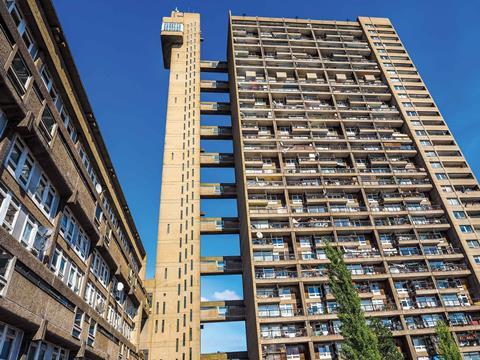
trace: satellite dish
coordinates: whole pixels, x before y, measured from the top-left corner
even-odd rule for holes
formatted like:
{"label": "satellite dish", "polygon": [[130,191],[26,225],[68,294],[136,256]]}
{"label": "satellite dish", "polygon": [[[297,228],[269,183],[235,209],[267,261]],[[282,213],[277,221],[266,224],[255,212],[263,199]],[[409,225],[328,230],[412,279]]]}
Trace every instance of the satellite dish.
{"label": "satellite dish", "polygon": [[103,189],[101,184],[99,183],[97,183],[95,187],[95,189],[97,193],[98,194],[100,195],[102,193]]}
{"label": "satellite dish", "polygon": [[261,232],[257,232],[256,235],[258,239],[262,239],[263,237],[263,233]]}
{"label": "satellite dish", "polygon": [[119,292],[123,291],[124,287],[124,284],[122,282],[118,282],[116,286],[116,290]]}
{"label": "satellite dish", "polygon": [[37,231],[40,236],[44,238],[50,237],[52,235],[53,231],[52,229],[44,226],[39,226]]}

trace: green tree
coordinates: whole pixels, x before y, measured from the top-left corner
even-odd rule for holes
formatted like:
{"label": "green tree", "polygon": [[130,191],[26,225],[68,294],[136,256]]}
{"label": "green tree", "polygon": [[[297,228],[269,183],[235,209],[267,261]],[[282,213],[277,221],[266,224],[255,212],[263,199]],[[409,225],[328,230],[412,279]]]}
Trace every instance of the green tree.
{"label": "green tree", "polygon": [[373,332],[376,336],[378,341],[378,349],[380,353],[383,360],[403,360],[404,356],[398,349],[393,338],[392,333],[378,318],[371,318],[369,324],[369,325]]}
{"label": "green tree", "polygon": [[448,326],[442,321],[438,321],[436,328],[436,332],[438,339],[438,351],[439,355],[442,360],[462,360],[462,356],[457,344],[454,339],[452,334],[450,331]]}
{"label": "green tree", "polygon": [[346,359],[351,360],[383,360],[378,348],[378,341],[375,335],[366,322],[361,306],[360,299],[352,282],[351,275],[344,262],[341,251],[327,243],[326,250],[326,254],[330,262],[327,266],[329,277],[329,285],[332,293],[335,297],[338,308],[338,316],[341,323],[341,332],[344,339],[341,349]]}

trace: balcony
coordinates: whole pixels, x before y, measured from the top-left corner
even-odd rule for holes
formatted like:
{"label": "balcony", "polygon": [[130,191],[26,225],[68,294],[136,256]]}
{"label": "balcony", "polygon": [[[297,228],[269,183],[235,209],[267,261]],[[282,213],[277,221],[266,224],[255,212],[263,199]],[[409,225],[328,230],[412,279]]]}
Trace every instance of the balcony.
{"label": "balcony", "polygon": [[228,71],[228,66],[226,61],[219,61],[201,60],[200,63],[200,70],[203,72],[208,72],[227,73]]}
{"label": "balcony", "polygon": [[229,103],[221,102],[201,102],[200,105],[200,110],[201,114],[210,115],[230,115],[230,105]]}
{"label": "balcony", "polygon": [[201,275],[221,275],[242,274],[242,261],[240,256],[224,256],[222,257],[201,257],[201,264],[200,269]]}
{"label": "balcony", "polygon": [[201,354],[200,356],[200,360],[249,360],[248,354],[245,350],[245,352],[225,352],[221,353],[219,352],[215,353]]}
{"label": "balcony", "polygon": [[307,331],[306,327],[300,326],[283,326],[277,330],[277,328],[273,329],[268,327],[269,326],[265,326],[261,328],[260,333],[262,339],[268,339],[291,338],[295,338],[307,336]]}
{"label": "balcony", "polygon": [[254,251],[253,254],[253,261],[256,262],[277,262],[284,261],[295,260],[295,254],[284,251],[284,252],[261,251],[260,251]]}
{"label": "balcony", "polygon": [[259,306],[258,313],[258,317],[261,318],[265,318],[290,317],[299,316],[303,315],[303,310],[299,308],[281,308],[273,309],[269,308],[263,309]]}
{"label": "balcony", "polygon": [[230,153],[201,153],[200,158],[200,165],[203,167],[233,167],[235,163],[234,159],[234,155]]}
{"label": "balcony", "polygon": [[206,140],[222,140],[226,139],[227,140],[232,139],[232,128],[228,126],[206,126],[202,125],[200,129],[200,133],[201,139]]}
{"label": "balcony", "polygon": [[228,300],[224,301],[201,301],[200,320],[202,323],[215,322],[236,321],[240,321],[245,320],[245,306],[243,300]]}
{"label": "balcony", "polygon": [[201,183],[200,192],[200,197],[203,199],[236,198],[237,194],[236,185],[232,183],[233,184],[225,183]]}
{"label": "balcony", "polygon": [[275,279],[292,279],[297,278],[297,273],[295,270],[281,269],[282,268],[278,269],[269,268],[267,269],[257,269],[255,272],[255,278],[258,279],[262,280]]}
{"label": "balcony", "polygon": [[428,270],[427,266],[425,264],[417,263],[405,263],[401,264],[391,264],[389,268],[390,273],[393,274],[416,274],[420,272],[427,272]]}
{"label": "balcony", "polygon": [[245,350],[245,352],[227,352],[221,353],[219,352],[215,353],[201,354],[200,356],[200,360],[249,360],[248,354]]}
{"label": "balcony", "polygon": [[201,80],[200,85],[201,90],[202,92],[223,93],[228,93],[229,91],[229,85],[228,81],[212,80]]}
{"label": "balcony", "polygon": [[291,346],[283,344],[272,344],[268,345],[263,345],[262,348],[263,355],[261,360],[306,360],[308,357],[308,353],[305,352],[304,345],[300,345],[296,344]]}
{"label": "balcony", "polygon": [[234,217],[229,218],[227,217],[219,218],[202,218],[200,222],[200,230],[202,234],[234,234],[239,232],[239,225],[238,218]]}

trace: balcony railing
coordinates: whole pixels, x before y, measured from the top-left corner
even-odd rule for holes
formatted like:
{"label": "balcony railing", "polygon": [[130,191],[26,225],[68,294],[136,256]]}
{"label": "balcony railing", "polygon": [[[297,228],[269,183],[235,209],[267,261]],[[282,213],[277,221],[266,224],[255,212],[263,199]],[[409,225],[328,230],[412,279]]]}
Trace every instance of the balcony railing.
{"label": "balcony railing", "polygon": [[258,316],[262,318],[269,317],[290,317],[302,315],[303,313],[302,309],[296,308],[298,309],[289,309],[267,310],[259,309],[258,312]]}
{"label": "balcony railing", "polygon": [[278,270],[269,272],[256,271],[255,274],[255,278],[258,279],[279,279],[292,278],[296,278],[297,276],[297,272],[292,270]]}

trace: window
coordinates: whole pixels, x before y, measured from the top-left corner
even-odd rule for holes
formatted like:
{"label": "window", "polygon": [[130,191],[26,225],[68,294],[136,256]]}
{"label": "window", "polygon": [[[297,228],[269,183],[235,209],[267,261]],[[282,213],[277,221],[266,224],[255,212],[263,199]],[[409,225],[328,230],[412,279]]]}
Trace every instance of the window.
{"label": "window", "polygon": [[39,224],[21,205],[18,201],[4,185],[0,183],[0,224],[10,234],[15,234],[15,238],[20,241],[20,243],[40,259],[43,259],[46,241],[45,227],[39,225]]}
{"label": "window", "polygon": [[62,218],[60,226],[60,233],[67,243],[69,243],[77,254],[85,261],[87,259],[90,246],[90,241],[69,210],[70,209],[65,209]]}
{"label": "window", "polygon": [[25,94],[27,88],[30,80],[32,76],[23,59],[18,52],[13,59],[9,70],[8,71],[8,75],[10,80],[16,89],[19,94],[21,95]]}
{"label": "window", "polygon": [[433,168],[440,168],[442,167],[440,162],[431,162],[432,169]]}
{"label": "window", "polygon": [[466,216],[465,212],[461,211],[453,211],[453,214],[456,219],[462,219],[466,218]]}
{"label": "window", "polygon": [[13,143],[11,147],[10,152],[6,159],[7,168],[13,172],[13,174],[19,183],[25,187],[27,186],[33,173],[34,161],[27,148],[25,144],[18,138],[16,138]]}
{"label": "window", "polygon": [[42,168],[35,161],[30,151],[20,138],[16,137],[13,142],[6,160],[6,166],[17,181],[26,191],[43,213],[52,221],[55,216],[59,198],[52,184],[43,172]]}
{"label": "window", "polygon": [[[122,306],[123,306],[126,299],[126,294],[123,288],[123,290],[119,291],[117,288],[119,281],[114,275],[112,278],[112,280],[111,293],[116,301]],[[158,301],[157,303],[157,315],[158,313]]]}
{"label": "window", "polygon": [[[24,247],[25,247],[37,256],[42,253],[45,247],[46,240],[46,236],[39,231],[39,226],[37,222],[31,215],[27,215],[22,232],[21,231],[20,241]],[[43,254],[38,257],[43,258]]]}
{"label": "window", "polygon": [[79,153],[79,154],[91,180],[92,180],[94,186],[98,183],[98,179],[95,172],[92,164],[89,159],[87,154],[81,145],[78,149]]}
{"label": "window", "polygon": [[473,230],[472,226],[468,225],[460,225],[460,229],[462,233],[473,233]]}
{"label": "window", "polygon": [[0,248],[0,295],[1,295],[4,288],[6,287],[12,261],[12,255],[6,251],[6,250],[1,247]]}
{"label": "window", "polygon": [[107,315],[107,321],[117,330],[121,332],[122,332],[122,329],[123,319],[119,313],[110,305],[109,304]]}
{"label": "window", "polygon": [[40,71],[40,75],[48,91],[49,91],[52,89],[53,85],[53,80],[50,74],[45,65],[44,64],[42,68]]}
{"label": "window", "polygon": [[10,13],[19,33],[23,40],[32,58],[35,60],[38,53],[38,50],[36,45],[32,39],[32,37],[27,28],[23,15],[16,5],[15,1],[7,0],[7,6],[9,13]]}
{"label": "window", "polygon": [[69,351],[65,349],[53,344],[43,341],[32,341],[28,350],[27,356],[27,360],[67,360]]}
{"label": "window", "polygon": [[93,347],[94,345],[95,338],[97,326],[97,322],[92,319],[90,319],[90,323],[87,336],[87,345]]}
{"label": "window", "polygon": [[479,265],[480,265],[480,256],[477,255],[473,257],[476,264]]}
{"label": "window", "polygon": [[54,118],[51,112],[48,107],[46,107],[42,115],[40,122],[40,128],[47,141],[49,142],[52,140],[56,127],[56,123]]}
{"label": "window", "polygon": [[72,336],[78,339],[79,339],[82,331],[83,322],[84,318],[84,312],[79,309],[77,309],[75,315],[73,327],[72,332]]}
{"label": "window", "polygon": [[480,248],[480,242],[477,240],[467,240],[468,247],[471,248]]}
{"label": "window", "polygon": [[422,125],[421,121],[416,120],[412,120],[411,122],[412,126],[420,126]]}
{"label": "window", "polygon": [[407,112],[407,116],[416,116],[418,115],[416,111],[407,111],[406,114]]}
{"label": "window", "polygon": [[432,145],[430,141],[428,140],[421,140],[420,143],[422,146],[430,146]]}
{"label": "window", "polygon": [[8,121],[8,120],[4,112],[0,109],[0,136],[2,136],[5,129],[7,125]]}
{"label": "window", "polygon": [[52,256],[52,259],[50,265],[50,269],[73,291],[78,295],[80,291],[83,281],[84,275],[73,261],[65,255],[63,254],[62,249],[56,248]]}
{"label": "window", "polygon": [[321,291],[319,286],[308,286],[307,291],[309,299],[310,298],[320,298],[321,296]]}
{"label": "window", "polygon": [[436,173],[435,175],[438,180],[444,180],[448,179],[447,175],[444,173]]}
{"label": "window", "polygon": [[22,340],[23,332],[11,326],[4,323],[0,322],[0,359],[5,360],[16,360],[20,346],[21,340]]}
{"label": "window", "polygon": [[449,198],[448,200],[447,198],[448,204],[453,205],[460,205],[460,203],[458,199],[456,198]]}
{"label": "window", "polygon": [[98,202],[96,205],[95,215],[94,219],[97,226],[99,226],[102,220],[103,213],[102,210],[101,206]]}
{"label": "window", "polygon": [[78,134],[74,125],[65,107],[65,105],[60,112],[60,114],[61,118],[69,136],[74,144],[77,142],[78,138]]}
{"label": "window", "polygon": [[85,301],[94,309],[101,315],[103,315],[105,311],[106,303],[106,298],[102,293],[102,292],[95,287],[91,282],[88,282],[85,294]]}
{"label": "window", "polygon": [[109,282],[110,275],[110,271],[108,266],[106,262],[96,250],[94,252],[94,256],[92,265],[90,269],[91,271],[104,286],[107,287]]}

